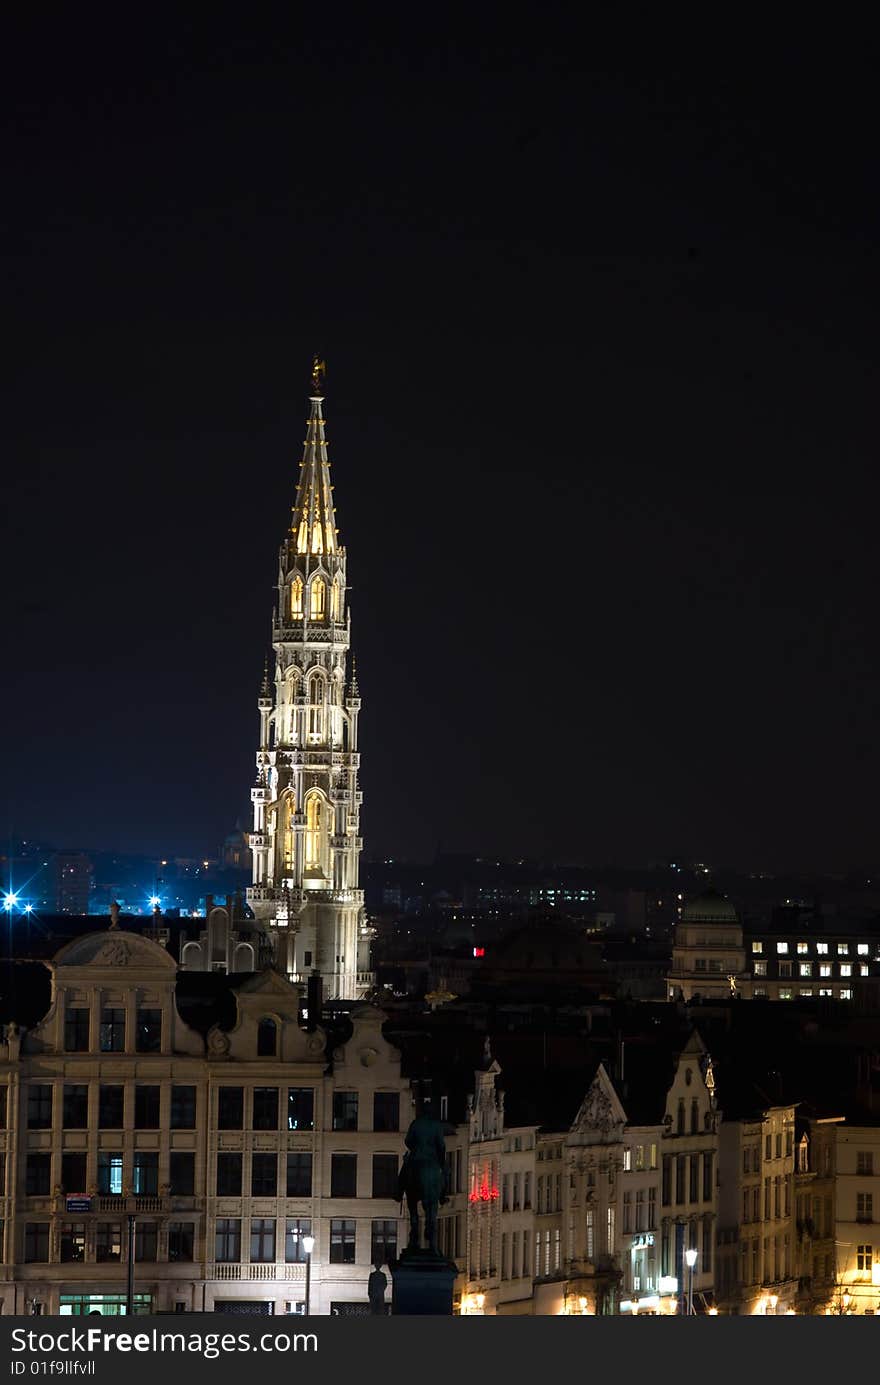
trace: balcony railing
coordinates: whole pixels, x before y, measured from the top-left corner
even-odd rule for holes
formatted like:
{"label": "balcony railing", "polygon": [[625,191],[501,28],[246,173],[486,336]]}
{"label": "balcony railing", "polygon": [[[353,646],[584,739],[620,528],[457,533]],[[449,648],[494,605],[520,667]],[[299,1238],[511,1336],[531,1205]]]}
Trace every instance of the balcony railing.
{"label": "balcony railing", "polygon": [[234,1262],[225,1263],[220,1262],[206,1264],[206,1278],[224,1281],[281,1281],[298,1280],[304,1278],[306,1267],[302,1264],[245,1264]]}

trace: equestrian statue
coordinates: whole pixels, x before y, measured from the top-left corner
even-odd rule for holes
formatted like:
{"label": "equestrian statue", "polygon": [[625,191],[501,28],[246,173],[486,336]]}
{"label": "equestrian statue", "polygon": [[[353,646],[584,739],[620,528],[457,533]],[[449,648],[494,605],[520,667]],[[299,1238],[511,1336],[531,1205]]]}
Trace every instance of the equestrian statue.
{"label": "equestrian statue", "polygon": [[438,1255],[437,1238],[437,1218],[439,1206],[446,1202],[446,1155],[443,1122],[433,1118],[429,1107],[412,1121],[405,1137],[407,1151],[400,1168],[398,1186],[401,1202],[406,1198],[410,1219],[409,1251],[421,1250],[419,1216],[419,1203],[424,1209],[425,1239],[429,1253]]}

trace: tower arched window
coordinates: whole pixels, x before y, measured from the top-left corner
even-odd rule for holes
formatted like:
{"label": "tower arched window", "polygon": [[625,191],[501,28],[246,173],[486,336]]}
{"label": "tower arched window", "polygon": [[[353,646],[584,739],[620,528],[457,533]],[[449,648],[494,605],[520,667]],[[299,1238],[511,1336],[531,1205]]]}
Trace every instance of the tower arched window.
{"label": "tower arched window", "polygon": [[312,580],[310,591],[310,619],[315,620],[324,620],[326,615],[326,583],[322,577],[318,576]]}
{"label": "tower arched window", "polygon": [[338,580],[334,580],[331,590],[331,620],[337,623],[340,619],[340,611],[341,607],[340,596],[340,585]]}
{"label": "tower arched window", "polygon": [[313,554],[323,554],[323,526],[319,519],[316,519],[313,525],[311,550]]}
{"label": "tower arched window", "polygon": [[293,579],[290,585],[290,612],[291,618],[295,621],[302,620],[303,616],[303,581],[300,575],[296,575]]}
{"label": "tower arched window", "polygon": [[304,513],[298,529],[297,542],[297,552],[301,554],[308,552],[308,524],[306,515]]}
{"label": "tower arched window", "polygon": [[296,809],[294,795],[290,793],[284,805],[283,820],[283,851],[284,867],[286,871],[293,872],[295,861],[295,837],[294,820]]}
{"label": "tower arched window", "polygon": [[277,1026],[275,1020],[269,1017],[259,1019],[257,1035],[257,1057],[275,1057],[277,1053]]}
{"label": "tower arched window", "polygon": [[324,707],[324,682],[319,674],[313,674],[309,683],[309,736],[313,739],[320,739],[323,733]]}
{"label": "tower arched window", "polygon": [[320,869],[322,864],[322,836],[324,828],[325,811],[323,803],[319,795],[313,794],[307,799],[306,807],[305,854],[305,869]]}

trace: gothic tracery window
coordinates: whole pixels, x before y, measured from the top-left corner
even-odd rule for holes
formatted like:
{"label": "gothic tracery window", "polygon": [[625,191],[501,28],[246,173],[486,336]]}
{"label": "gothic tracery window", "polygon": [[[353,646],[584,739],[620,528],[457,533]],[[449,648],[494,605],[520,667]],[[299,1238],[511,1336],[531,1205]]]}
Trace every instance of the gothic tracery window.
{"label": "gothic tracery window", "polygon": [[324,620],[326,613],[326,583],[322,577],[318,576],[312,580],[310,590],[310,619],[315,620]]}
{"label": "gothic tracery window", "polygon": [[313,794],[308,797],[306,804],[305,861],[306,869],[316,869],[321,867],[322,861],[322,834],[324,823],[324,806],[318,794]]}
{"label": "gothic tracery window", "polygon": [[291,583],[290,590],[290,613],[293,620],[302,620],[303,616],[303,582],[300,576],[296,575]]}
{"label": "gothic tracery window", "polygon": [[331,590],[331,620],[337,623],[340,619],[340,586],[338,581],[334,581]]}

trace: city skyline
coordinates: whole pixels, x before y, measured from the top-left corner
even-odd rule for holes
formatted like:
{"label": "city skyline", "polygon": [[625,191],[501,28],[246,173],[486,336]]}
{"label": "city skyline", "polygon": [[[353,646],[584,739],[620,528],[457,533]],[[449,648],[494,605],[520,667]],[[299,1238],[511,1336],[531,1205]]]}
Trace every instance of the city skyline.
{"label": "city skyline", "polygon": [[[421,52],[416,75],[370,44],[247,53],[233,34],[219,35],[209,62],[187,30],[132,53],[124,74],[103,68],[100,46],[71,73],[57,44],[37,81],[46,98],[31,120],[33,72],[24,61],[9,90],[22,124],[11,162],[15,273],[10,332],[19,343],[6,422],[11,471],[3,555],[12,603],[4,694],[3,834],[199,857],[245,816],[276,550],[293,500],[308,363],[315,348],[326,354],[338,507],[353,565],[351,598],[361,690],[365,853],[426,859],[438,850],[604,862],[660,859],[671,851],[763,869],[841,870],[874,857],[873,783],[880,768],[870,692],[880,672],[873,636],[873,293],[870,127],[857,81],[817,112],[807,58],[789,49],[783,94],[770,53],[747,74],[591,69],[555,45]],[[302,119],[321,112],[320,150],[302,143]],[[112,130],[86,93],[93,88],[117,110]],[[453,75],[462,100],[435,105]],[[115,197],[108,203],[103,171],[112,153]],[[225,102],[232,73],[240,96],[233,114]]]}

